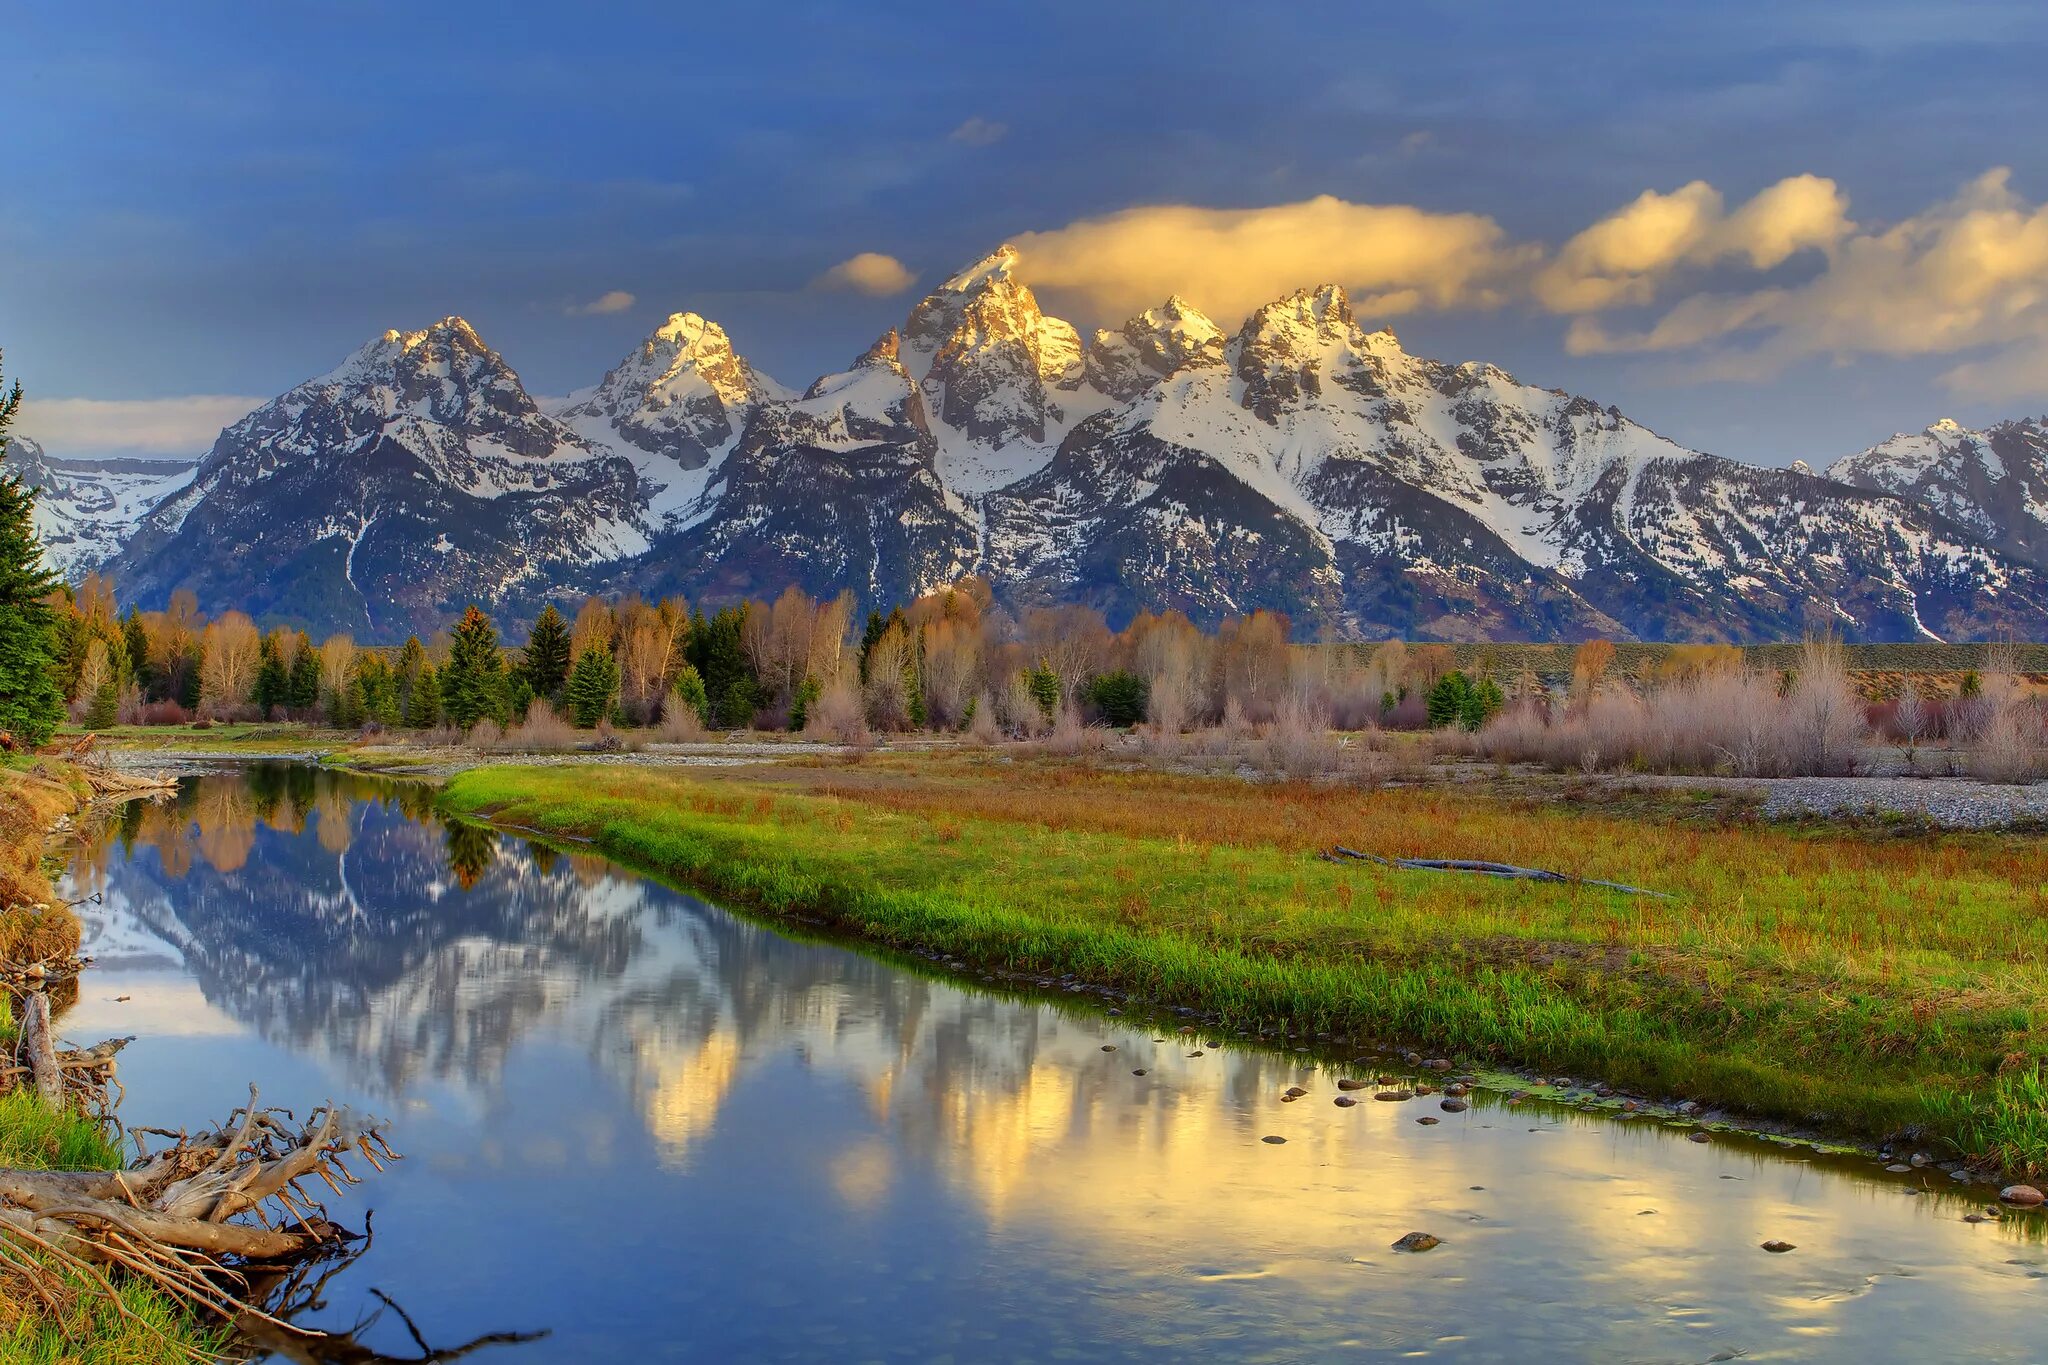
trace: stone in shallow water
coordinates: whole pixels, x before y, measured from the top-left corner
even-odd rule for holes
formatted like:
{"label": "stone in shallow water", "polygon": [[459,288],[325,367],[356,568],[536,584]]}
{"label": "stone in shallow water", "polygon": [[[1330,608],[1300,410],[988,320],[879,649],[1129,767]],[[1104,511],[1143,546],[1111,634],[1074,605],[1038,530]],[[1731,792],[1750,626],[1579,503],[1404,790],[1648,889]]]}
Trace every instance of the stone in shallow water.
{"label": "stone in shallow water", "polygon": [[1147,1068],[1138,1068],[1133,1070],[1132,1074],[1135,1076],[1143,1076],[1147,1074]]}
{"label": "stone in shallow water", "polygon": [[1101,1050],[1105,1052],[1113,1052],[1117,1050],[1116,1044],[1105,1044],[1101,1046]]}
{"label": "stone in shallow water", "polygon": [[1760,1247],[1768,1252],[1775,1254],[1783,1254],[1796,1249],[1795,1245],[1781,1240],[1773,1239],[1762,1242]]}
{"label": "stone in shallow water", "polygon": [[1705,1143],[1710,1141],[1710,1135],[1702,1131],[1695,1131],[1689,1134],[1688,1140],[1697,1143]]}
{"label": "stone in shallow water", "polygon": [[1406,1101],[1413,1098],[1412,1092],[1404,1089],[1377,1092],[1373,1098],[1378,1101],[1395,1102]]}
{"label": "stone in shallow water", "polygon": [[1276,1145],[1284,1144],[1287,1140],[1283,1136],[1273,1135],[1262,1136],[1261,1142]]}
{"label": "stone in shallow water", "polygon": [[1440,1107],[1443,1111],[1454,1113],[1467,1111],[1468,1106],[1465,1101],[1453,1098],[1446,1098],[1440,1102]]}
{"label": "stone in shallow water", "polygon": [[1336,1084],[1339,1089],[1348,1091],[1366,1088],[1370,1083],[1364,1080],[1346,1077],[1338,1080]]}
{"label": "stone in shallow water", "polygon": [[2000,1191],[2000,1199],[2022,1207],[2037,1207],[2043,1205],[2045,1196],[2041,1190],[2033,1186],[2021,1184],[2006,1187]]}
{"label": "stone in shallow water", "polygon": [[1886,1166],[1885,1170],[1890,1173],[1910,1173],[1914,1168],[1908,1164],[1895,1162]]}
{"label": "stone in shallow water", "polygon": [[1307,1090],[1299,1086],[1291,1086],[1283,1092],[1285,1098],[1298,1098],[1308,1093]]}
{"label": "stone in shallow water", "polygon": [[1401,1237],[1392,1244],[1392,1249],[1414,1253],[1425,1252],[1441,1245],[1441,1239],[1427,1232],[1413,1231]]}
{"label": "stone in shallow water", "polygon": [[1421,1125],[1428,1126],[1432,1126],[1437,1124],[1441,1121],[1435,1116],[1425,1115],[1417,1118],[1416,1122]]}
{"label": "stone in shallow water", "polygon": [[1353,1107],[1359,1102],[1350,1095],[1340,1095],[1335,1098],[1333,1102],[1337,1107]]}

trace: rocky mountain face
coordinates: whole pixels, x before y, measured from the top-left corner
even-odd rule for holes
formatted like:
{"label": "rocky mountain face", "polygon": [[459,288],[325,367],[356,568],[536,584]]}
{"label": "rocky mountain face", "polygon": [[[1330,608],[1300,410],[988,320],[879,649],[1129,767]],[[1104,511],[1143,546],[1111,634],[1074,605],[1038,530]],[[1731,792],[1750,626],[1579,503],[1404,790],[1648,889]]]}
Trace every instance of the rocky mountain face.
{"label": "rocky mountain face", "polygon": [[51,457],[38,442],[17,435],[9,440],[0,471],[17,476],[38,490],[35,523],[49,563],[70,581],[98,568],[114,555],[154,505],[185,487],[193,476],[197,461],[144,459],[66,459]]}
{"label": "rocky mountain face", "polygon": [[2048,415],[2006,422],[1981,431],[1971,431],[1946,418],[1917,434],[1900,434],[1862,452],[1838,460],[1828,468],[1828,476],[1850,484],[1915,499],[1975,533],[2007,554],[2048,570]]}
{"label": "rocky mountain face", "polygon": [[448,318],[422,331],[389,333],[365,346],[332,373],[298,386],[224,431],[188,486],[153,509],[110,568],[127,599],[158,607],[178,588],[189,587],[212,609],[236,605],[256,615],[382,639],[435,628],[473,600],[494,604],[550,586],[593,564],[628,558],[646,549],[645,500],[634,464],[541,412],[508,365],[460,318]]}
{"label": "rocky mountain face", "polygon": [[849,367],[794,396],[747,364],[718,325],[689,312],[672,316],[596,385],[544,410],[460,319],[374,341],[333,374],[299,387],[225,431],[191,483],[152,510],[114,565],[125,593],[151,604],[179,585],[265,615],[388,638],[444,621],[473,599],[519,620],[546,595],[632,590],[722,601],[799,586],[884,607],[969,571],[987,575],[1007,605],[1089,601],[1119,620],[1140,609],[1177,607],[1204,624],[1259,607],[1287,610],[1301,633],[1347,637],[1776,639],[1819,624],[1872,640],[2048,633],[2048,572],[2041,563],[2040,423],[1980,433],[1972,460],[1851,457],[1830,474],[1756,468],[1687,450],[1591,400],[1521,383],[1490,364],[1451,365],[1407,354],[1391,331],[1362,326],[1339,287],[1304,290],[1261,308],[1230,333],[1178,297],[1088,339],[1043,311],[1006,247],[945,281]]}

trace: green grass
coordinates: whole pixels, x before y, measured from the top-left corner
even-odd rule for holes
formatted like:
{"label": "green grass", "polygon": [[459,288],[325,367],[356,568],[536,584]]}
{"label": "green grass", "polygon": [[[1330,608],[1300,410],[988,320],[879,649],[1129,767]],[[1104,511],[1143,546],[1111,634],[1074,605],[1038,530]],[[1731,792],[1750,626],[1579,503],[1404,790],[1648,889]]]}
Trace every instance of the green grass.
{"label": "green grass", "polygon": [[0,1096],[0,1167],[27,1169],[113,1169],[123,1164],[122,1150],[94,1122],[74,1112],[55,1113],[30,1092],[16,1090]]}
{"label": "green grass", "polygon": [[[2040,845],[1978,837],[1917,842],[1630,817],[1463,792],[1329,792],[930,759],[892,772],[801,770],[717,775],[609,768],[484,768],[452,778],[441,799],[450,810],[593,839],[603,852],[775,914],[813,916],[884,944],[936,948],[990,969],[1076,975],[1164,1004],[1197,1006],[1238,1027],[1422,1046],[1694,1098],[1870,1138],[1906,1131],[2018,1169],[2048,1168],[2048,1118],[2037,1079],[2048,1044],[2047,894],[2039,884]],[[1391,854],[1493,857],[1668,889],[1669,901],[1563,886],[1321,863],[1312,850],[1339,841]]]}

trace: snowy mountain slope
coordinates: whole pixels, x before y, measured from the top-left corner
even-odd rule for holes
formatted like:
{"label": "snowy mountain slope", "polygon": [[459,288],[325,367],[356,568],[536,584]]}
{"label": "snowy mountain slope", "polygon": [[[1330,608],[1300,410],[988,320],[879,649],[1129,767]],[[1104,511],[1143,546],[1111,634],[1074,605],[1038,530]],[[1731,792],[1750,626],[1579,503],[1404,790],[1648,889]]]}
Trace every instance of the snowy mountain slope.
{"label": "snowy mountain slope", "polygon": [[593,448],[613,452],[631,461],[639,475],[657,525],[692,516],[718,464],[732,448],[750,416],[763,402],[788,400],[792,394],[737,355],[722,327],[693,312],[674,314],[592,388],[572,394],[550,411]]}
{"label": "snowy mountain slope", "polygon": [[946,280],[849,367],[794,396],[749,366],[715,322],[678,312],[595,385],[542,412],[507,365],[458,319],[372,342],[334,373],[302,385],[225,431],[194,479],[152,509],[115,563],[125,588],[149,605],[188,584],[208,603],[384,639],[443,623],[472,599],[521,620],[545,597],[595,590],[683,593],[711,603],[773,595],[789,583],[883,609],[969,571],[986,574],[1006,604],[1092,601],[1118,621],[1143,608],[1178,607],[1206,625],[1259,606],[1288,611],[1301,633],[1349,637],[1778,639],[1824,623],[1857,640],[2048,634],[2048,574],[2026,554],[2041,543],[2040,423],[1993,429],[1967,464],[1938,439],[1867,463],[1853,486],[1803,470],[1766,470],[1690,451],[1590,399],[1522,383],[1494,366],[1411,356],[1390,330],[1362,327],[1341,288],[1303,289],[1257,310],[1230,334],[1178,297],[1089,338],[1043,312],[1005,247]]}
{"label": "snowy mountain slope", "polygon": [[1828,475],[1842,482],[1915,499],[1975,533],[2004,552],[2048,569],[2048,415],[2002,423],[1979,432],[1945,418],[1917,434],[1902,434],[1829,465]]}
{"label": "snowy mountain slope", "polygon": [[899,337],[892,331],[863,354],[848,371],[819,378],[799,400],[762,404],[706,486],[703,515],[657,542],[648,554],[604,582],[655,595],[679,591],[720,600],[771,594],[792,582],[821,597],[851,589],[864,603],[898,601],[905,585],[931,586],[970,572],[976,563],[977,525],[946,488],[935,467],[938,450],[920,389],[902,363]]}
{"label": "snowy mountain slope", "polygon": [[0,470],[20,476],[39,491],[35,515],[36,530],[44,545],[47,560],[64,578],[75,580],[115,555],[152,507],[191,483],[197,461],[142,459],[65,459],[52,457],[34,440],[17,436],[10,439]]}
{"label": "snowy mountain slope", "polygon": [[1043,315],[1031,290],[1016,278],[1017,252],[1007,245],[950,278],[914,308],[902,330],[901,360],[921,393],[937,450],[936,469],[950,490],[967,498],[976,497],[1041,469],[1073,423],[1107,405],[1109,400],[1088,386],[1080,336],[1069,323]]}
{"label": "snowy mountain slope", "polygon": [[190,587],[213,609],[232,604],[263,616],[388,638],[438,626],[473,600],[493,604],[589,565],[632,557],[646,549],[646,502],[631,462],[602,452],[537,408],[511,369],[458,317],[417,332],[387,332],[328,375],[300,385],[224,431],[189,486],[154,508],[112,567],[126,594],[145,606],[158,606],[177,588]]}

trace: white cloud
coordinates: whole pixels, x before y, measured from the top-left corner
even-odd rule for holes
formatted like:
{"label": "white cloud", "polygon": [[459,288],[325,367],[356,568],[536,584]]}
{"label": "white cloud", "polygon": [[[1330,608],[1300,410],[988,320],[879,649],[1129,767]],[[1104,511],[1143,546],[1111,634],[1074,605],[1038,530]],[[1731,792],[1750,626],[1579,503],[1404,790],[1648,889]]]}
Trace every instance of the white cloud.
{"label": "white cloud", "polygon": [[861,252],[835,265],[812,281],[812,288],[831,290],[845,290],[878,297],[901,293],[915,282],[915,276],[897,257],[875,252]]}
{"label": "white cloud", "polygon": [[[1945,384],[1977,397],[2037,397],[2048,389],[2048,205],[2029,204],[2010,189],[2010,171],[2000,168],[1978,177],[1953,198],[1883,229],[1854,232],[1830,247],[1825,267],[1803,283],[1747,293],[1695,295],[1681,300],[1643,329],[1618,333],[1583,318],[1568,333],[1567,347],[1576,353],[1717,349],[1706,361],[1718,373],[1762,373],[1806,357],[1974,355],[1946,372]],[[1761,263],[1784,244],[1758,233]]]}
{"label": "white cloud", "polygon": [[973,147],[983,147],[991,145],[1003,139],[1010,129],[1007,124],[987,119],[980,116],[972,116],[962,122],[948,135],[951,141]]}
{"label": "white cloud", "polygon": [[1799,174],[1763,190],[1733,213],[1726,212],[1722,194],[1704,181],[1694,181],[1669,194],[1649,190],[1620,210],[1573,236],[1533,279],[1537,300],[1555,312],[1580,313],[1652,302],[1666,281],[1684,266],[1702,267],[1729,260],[1744,260],[1755,269],[1772,269],[1804,250],[1830,248],[1850,232],[1846,199],[1832,180]]}
{"label": "white cloud", "polygon": [[260,406],[266,399],[227,395],[204,395],[148,400],[109,400],[74,398],[39,398],[32,394],[25,397],[16,425],[20,434],[35,440],[56,456],[120,454],[197,454],[209,448],[222,429]]}
{"label": "white cloud", "polygon": [[637,301],[635,294],[622,290],[610,290],[588,303],[572,306],[566,310],[570,316],[583,316],[613,315],[629,311]]}
{"label": "white cloud", "polygon": [[1516,291],[1516,281],[1540,255],[1540,248],[1510,244],[1498,222],[1480,214],[1435,212],[1411,206],[1358,204],[1323,195],[1300,203],[1236,210],[1174,205],[1140,207],[1013,239],[1021,255],[1020,272],[1034,287],[1075,294],[1112,316],[1134,313],[1178,293],[1224,320],[1238,318],[1295,289],[1324,282],[1354,289],[1360,312],[1383,315],[1422,308],[1494,307]]}

